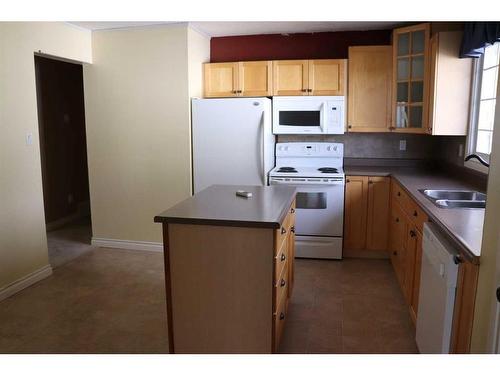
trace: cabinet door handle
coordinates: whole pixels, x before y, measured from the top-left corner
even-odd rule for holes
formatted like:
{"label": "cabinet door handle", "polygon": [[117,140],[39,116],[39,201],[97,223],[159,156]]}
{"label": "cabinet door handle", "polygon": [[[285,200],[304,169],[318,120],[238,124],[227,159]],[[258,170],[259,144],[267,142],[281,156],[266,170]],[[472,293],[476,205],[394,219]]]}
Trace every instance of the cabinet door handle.
{"label": "cabinet door handle", "polygon": [[350,181],[350,179],[346,179],[346,183],[349,183]]}
{"label": "cabinet door handle", "polygon": [[311,89],[306,90],[309,92],[310,92],[314,91]]}
{"label": "cabinet door handle", "polygon": [[397,217],[395,221],[398,223],[399,223],[400,219],[399,221],[399,217],[398,219]]}
{"label": "cabinet door handle", "polygon": [[348,125],[348,129],[352,129],[352,125]]}
{"label": "cabinet door handle", "polygon": [[293,208],[292,207],[290,211],[292,214],[295,213],[295,209]]}
{"label": "cabinet door handle", "polygon": [[415,237],[416,235],[416,234],[413,230],[409,230],[411,231],[409,232],[411,237]]}
{"label": "cabinet door handle", "polygon": [[414,217],[417,217],[418,216],[418,212],[415,210],[413,214]]}
{"label": "cabinet door handle", "polygon": [[369,184],[373,184],[373,181],[369,180],[368,183]]}
{"label": "cabinet door handle", "polygon": [[307,92],[307,89],[302,89],[301,92]]}
{"label": "cabinet door handle", "polygon": [[496,291],[496,297],[498,302],[500,302],[500,287],[498,287]]}
{"label": "cabinet door handle", "polygon": [[281,279],[280,286],[283,287],[286,285],[286,281],[283,279]]}
{"label": "cabinet door handle", "polygon": [[393,251],[393,255],[396,256],[397,256],[397,251]]}
{"label": "cabinet door handle", "polygon": [[281,234],[285,234],[286,232],[286,230],[283,226],[281,229]]}
{"label": "cabinet door handle", "polygon": [[458,264],[462,263],[462,257],[459,255],[455,255],[453,258],[454,263],[458,265]]}
{"label": "cabinet door handle", "polygon": [[286,258],[285,254],[282,254],[280,258],[281,261],[284,261]]}
{"label": "cabinet door handle", "polygon": [[282,312],[281,311],[279,319],[282,320],[286,319],[285,318],[285,314]]}
{"label": "cabinet door handle", "polygon": [[397,193],[398,198],[400,195],[401,197],[401,193],[399,190]]}
{"label": "cabinet door handle", "polygon": [[292,233],[295,233],[295,228],[293,225],[290,230],[291,230]]}

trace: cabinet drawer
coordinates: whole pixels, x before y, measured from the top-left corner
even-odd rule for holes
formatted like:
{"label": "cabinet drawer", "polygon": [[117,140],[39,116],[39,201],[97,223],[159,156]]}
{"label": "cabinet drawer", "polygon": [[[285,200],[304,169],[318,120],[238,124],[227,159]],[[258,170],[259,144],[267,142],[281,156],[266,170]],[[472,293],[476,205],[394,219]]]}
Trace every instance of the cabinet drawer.
{"label": "cabinet drawer", "polygon": [[287,238],[292,228],[295,224],[295,200],[289,208],[288,213],[283,222],[281,227],[275,231],[275,255],[280,250],[284,240]]}
{"label": "cabinet drawer", "polygon": [[275,289],[275,305],[273,306],[279,306],[282,302],[282,301],[287,299],[288,279],[289,276],[287,267],[288,263],[289,262],[285,262],[285,267],[284,265],[283,271],[279,277],[275,279],[274,287]]}
{"label": "cabinet drawer", "polygon": [[428,221],[428,217],[418,204],[411,199],[409,201],[409,210],[408,214],[410,218],[410,219],[414,224],[417,230],[421,233],[423,233],[423,224]]}
{"label": "cabinet drawer", "polygon": [[412,201],[404,190],[398,183],[393,180],[392,181],[391,189],[391,193],[392,201],[398,202],[403,210],[407,213],[410,211],[411,207],[410,201]]}
{"label": "cabinet drawer", "polygon": [[274,352],[277,352],[282,335],[285,323],[287,311],[287,307],[286,298],[281,300],[277,310],[275,314],[274,329]]}
{"label": "cabinet drawer", "polygon": [[289,257],[289,242],[288,240],[283,242],[281,247],[278,253],[275,257],[275,269],[274,280],[278,280],[279,276],[281,275]]}

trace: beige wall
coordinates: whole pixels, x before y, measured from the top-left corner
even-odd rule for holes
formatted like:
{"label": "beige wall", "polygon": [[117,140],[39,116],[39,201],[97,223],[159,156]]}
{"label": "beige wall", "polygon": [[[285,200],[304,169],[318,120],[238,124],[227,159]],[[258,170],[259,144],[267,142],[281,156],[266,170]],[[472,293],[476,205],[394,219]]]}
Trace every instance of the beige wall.
{"label": "beige wall", "polygon": [[[63,23],[39,22],[13,23],[0,22],[0,290],[23,277],[47,265],[48,261],[44,214],[38,129],[34,60],[34,52],[40,51],[45,54],[57,56],[78,61],[91,62],[91,33]],[[30,147],[26,145],[25,138],[27,133],[33,133],[33,143]]]}
{"label": "beige wall", "polygon": [[495,118],[495,129],[493,137],[493,143],[488,180],[487,199],[483,237],[481,253],[481,259],[478,288],[476,300],[471,349],[472,353],[484,353],[489,351],[493,332],[490,323],[493,318],[492,314],[494,305],[496,306],[495,290],[497,286],[495,276],[497,271],[496,267],[498,260],[500,249],[499,237],[500,231],[500,114],[500,83],[497,88],[497,96]]}
{"label": "beige wall", "polygon": [[[93,33],[92,40],[93,64],[84,67],[85,98],[93,238],[98,239],[156,242],[161,242],[161,225],[153,223],[153,217],[165,209],[188,197],[191,191],[191,154],[189,93],[197,91],[195,84],[189,86],[189,71],[194,71],[188,63],[188,53],[195,59],[199,58],[201,50],[208,46],[208,39],[198,47],[199,38],[185,25],[170,25],[136,29],[99,31]],[[192,48],[188,48],[188,40],[194,40]]]}

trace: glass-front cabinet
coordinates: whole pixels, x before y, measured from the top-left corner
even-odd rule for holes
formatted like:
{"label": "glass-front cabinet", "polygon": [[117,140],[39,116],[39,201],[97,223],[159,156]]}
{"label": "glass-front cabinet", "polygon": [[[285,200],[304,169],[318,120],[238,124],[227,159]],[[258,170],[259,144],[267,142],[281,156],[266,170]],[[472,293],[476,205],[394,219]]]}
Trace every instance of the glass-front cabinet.
{"label": "glass-front cabinet", "polygon": [[395,131],[417,133],[422,133],[426,131],[427,127],[427,118],[429,70],[428,68],[429,56],[430,24],[427,23],[393,30],[393,64],[394,68],[393,75],[393,121],[391,130]]}

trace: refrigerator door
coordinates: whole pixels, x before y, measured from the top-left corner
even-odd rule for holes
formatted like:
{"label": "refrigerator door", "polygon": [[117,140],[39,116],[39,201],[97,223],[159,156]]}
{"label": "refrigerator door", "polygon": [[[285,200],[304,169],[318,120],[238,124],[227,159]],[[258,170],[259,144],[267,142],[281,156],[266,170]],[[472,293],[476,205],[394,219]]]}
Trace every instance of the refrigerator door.
{"label": "refrigerator door", "polygon": [[271,100],[266,98],[230,98],[226,99],[192,99],[193,176],[194,186],[194,194],[213,184],[253,185],[267,185],[267,174],[274,166],[274,137],[271,126]]}

